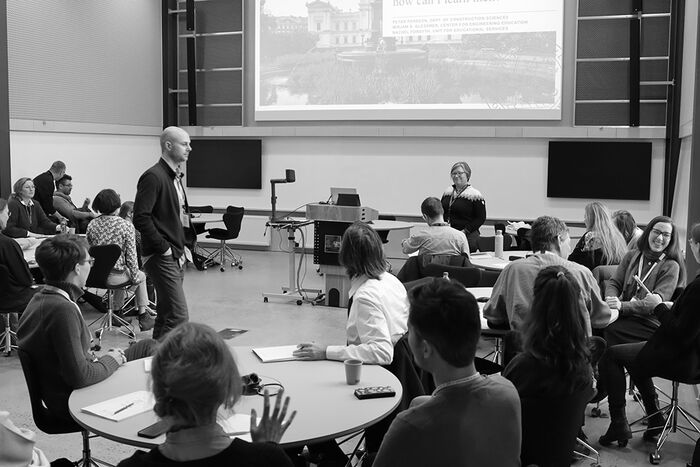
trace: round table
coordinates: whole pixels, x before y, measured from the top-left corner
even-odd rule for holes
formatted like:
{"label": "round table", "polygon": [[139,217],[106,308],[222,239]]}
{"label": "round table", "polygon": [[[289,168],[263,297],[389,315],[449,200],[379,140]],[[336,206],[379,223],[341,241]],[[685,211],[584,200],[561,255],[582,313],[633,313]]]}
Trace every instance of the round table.
{"label": "round table", "polygon": [[507,258],[514,257],[523,258],[532,253],[531,251],[517,250],[510,250],[505,252],[504,250],[503,259],[495,257],[494,252],[476,253],[471,253],[469,258],[471,263],[476,267],[488,270],[497,271],[502,271],[511,261]]}
{"label": "round table", "polygon": [[[289,412],[296,409],[298,414],[279,443],[285,447],[293,447],[336,438],[356,432],[381,420],[397,407],[402,398],[402,387],[398,379],[386,369],[377,365],[363,365],[360,383],[355,386],[346,385],[343,363],[334,361],[292,361],[262,364],[253,354],[250,347],[232,347],[241,375],[254,372],[261,376],[263,381],[272,378],[281,382],[290,401]],[[132,392],[149,388],[149,374],[145,372],[144,360],[136,360],[121,367],[111,376],[100,383],[73,391],[69,400],[70,413],[79,424],[91,432],[120,443],[143,448],[153,448],[164,442],[165,435],[152,439],[138,437],[137,432],[159,420],[154,412],[150,411],[116,422],[83,412],[81,408]],[[354,388],[367,386],[391,386],[397,394],[391,398],[360,400],[354,396]],[[250,409],[255,408],[258,414],[262,414],[263,396],[241,396],[234,409],[237,413],[250,414]]]}

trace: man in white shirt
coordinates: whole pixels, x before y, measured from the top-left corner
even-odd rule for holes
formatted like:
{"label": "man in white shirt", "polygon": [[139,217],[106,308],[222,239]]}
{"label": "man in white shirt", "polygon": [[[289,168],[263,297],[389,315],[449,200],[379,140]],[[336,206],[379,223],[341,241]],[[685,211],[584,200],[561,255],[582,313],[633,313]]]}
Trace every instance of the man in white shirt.
{"label": "man in white shirt", "polygon": [[428,226],[419,230],[406,239],[402,240],[402,249],[404,254],[409,254],[418,251],[418,255],[469,255],[469,246],[465,233],[451,227],[443,218],[444,212],[440,199],[433,197],[428,197],[421,204],[422,215]]}

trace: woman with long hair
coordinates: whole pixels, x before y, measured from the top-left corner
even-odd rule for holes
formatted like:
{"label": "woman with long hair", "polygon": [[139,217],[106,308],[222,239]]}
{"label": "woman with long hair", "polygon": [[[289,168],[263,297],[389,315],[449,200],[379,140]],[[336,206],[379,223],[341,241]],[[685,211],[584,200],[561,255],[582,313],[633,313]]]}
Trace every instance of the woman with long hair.
{"label": "woman with long hair", "polygon": [[502,374],[514,383],[521,397],[529,397],[546,395],[553,397],[567,395],[592,385],[592,374],[587,336],[587,328],[584,316],[587,312],[580,302],[580,288],[570,272],[562,266],[548,266],[540,271],[535,280],[533,301],[531,309],[524,323],[521,334],[522,350],[508,365]]}
{"label": "woman with long hair", "polygon": [[274,412],[269,410],[269,398],[265,395],[263,415],[256,424],[255,411],[251,415],[251,436],[253,444],[237,438],[232,439],[217,422],[217,414],[220,408],[232,410],[242,394],[242,380],[232,353],[222,338],[211,327],[196,323],[183,323],[168,333],[154,355],[151,368],[152,390],[155,399],[154,412],[162,419],[167,421],[169,426],[164,443],[148,452],[140,451],[119,463],[120,467],[176,466],[180,464],[203,466],[227,466],[234,465],[292,467],[291,459],[276,445],[296,415],[296,411],[285,421],[289,400],[288,396],[280,411],[283,391],[278,393]]}
{"label": "woman with long hair", "polygon": [[626,210],[618,210],[613,213],[613,221],[618,230],[620,231],[628,245],[628,249],[634,249],[640,236],[642,235],[643,231],[638,227],[634,218],[630,212]]}
{"label": "woman with long hair", "polygon": [[[671,219],[665,216],[658,216],[650,221],[637,243],[637,248],[628,252],[609,281],[606,290],[606,301],[610,308],[619,313],[619,318],[605,329],[604,333],[608,347],[623,344],[647,341],[657,329],[660,323],[654,312],[655,307],[663,301],[670,301],[676,288],[685,285],[685,269],[679,243],[677,230]],[[621,401],[616,398],[609,400],[611,423],[609,429],[600,439],[601,444],[608,445],[615,441],[621,446],[626,445],[631,436],[626,417],[623,397]],[[613,361],[607,353],[601,360],[599,365],[601,377],[606,388],[624,378],[624,368]],[[649,396],[643,401],[647,413],[652,414],[658,412],[658,398]],[[653,439],[661,430],[650,429],[645,432],[645,439]],[[655,427],[662,423],[663,418],[659,415],[650,420],[650,426]]]}
{"label": "woman with long hair", "polygon": [[592,270],[599,265],[614,265],[619,264],[628,249],[623,236],[613,223],[611,216],[606,206],[599,202],[592,202],[585,206],[584,215],[584,222],[587,230],[575,247],[568,259],[583,265]]}

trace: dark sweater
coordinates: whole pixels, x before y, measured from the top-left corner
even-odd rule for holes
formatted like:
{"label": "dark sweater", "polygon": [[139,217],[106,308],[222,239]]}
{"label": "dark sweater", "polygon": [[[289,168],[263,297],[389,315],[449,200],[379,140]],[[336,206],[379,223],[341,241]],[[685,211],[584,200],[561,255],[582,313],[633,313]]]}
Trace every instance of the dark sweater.
{"label": "dark sweater", "polygon": [[485,200],[480,192],[469,185],[453,202],[451,198],[454,190],[454,185],[444,192],[441,201],[444,211],[444,219],[455,229],[463,231],[467,234],[478,231],[480,227],[484,222],[486,218]]}
{"label": "dark sweater", "polygon": [[173,257],[177,259],[183,255],[185,240],[184,230],[180,216],[181,211],[177,191],[174,184],[176,174],[170,167],[162,157],[158,162],[141,175],[137,185],[137,193],[135,198],[133,224],[141,234],[142,240],[142,255],[147,256],[155,254],[162,254],[172,247]]}
{"label": "dark sweater", "polygon": [[[119,363],[108,354],[96,359],[89,351],[90,343],[90,332],[75,301],[82,292],[78,287],[67,283],[53,283],[47,280],[47,285],[32,298],[21,318],[17,333],[20,348],[27,352],[38,369],[40,376],[41,396],[47,408],[56,416],[72,421],[68,408],[68,398],[73,390],[91,385],[104,380],[118,369]],[[62,293],[66,292],[71,296],[71,301]]]}
{"label": "dark sweater", "polygon": [[3,231],[4,234],[13,238],[22,238],[27,237],[27,233],[31,232],[39,234],[57,234],[56,228],[57,224],[49,220],[39,203],[35,201],[31,207],[25,206],[17,197],[13,196],[8,201],[8,207],[10,215],[6,227]]}
{"label": "dark sweater", "polygon": [[228,448],[213,456],[202,459],[184,462],[179,462],[168,459],[161,454],[157,447],[149,452],[137,451],[130,457],[121,461],[117,467],[155,467],[168,466],[191,467],[215,467],[220,466],[224,467],[235,466],[258,467],[292,467],[291,461],[280,447],[271,443],[249,443],[236,438],[232,442]]}
{"label": "dark sweater", "polygon": [[9,282],[3,298],[0,302],[0,310],[5,311],[22,312],[36,290],[31,287],[33,284],[33,279],[20,247],[17,242],[6,236],[0,233],[0,263],[7,267],[9,274]]}
{"label": "dark sweater", "polygon": [[45,214],[50,215],[54,213],[55,209],[53,206],[53,194],[55,190],[55,185],[53,176],[49,170],[39,175],[33,179],[35,190],[34,200],[40,204]]}

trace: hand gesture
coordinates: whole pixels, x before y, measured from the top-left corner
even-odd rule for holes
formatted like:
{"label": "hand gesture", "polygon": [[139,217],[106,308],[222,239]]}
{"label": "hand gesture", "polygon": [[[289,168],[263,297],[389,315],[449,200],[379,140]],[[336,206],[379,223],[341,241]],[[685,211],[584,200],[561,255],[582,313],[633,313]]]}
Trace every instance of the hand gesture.
{"label": "hand gesture", "polygon": [[116,349],[109,349],[107,353],[110,356],[121,366],[125,364],[127,360],[123,350],[118,348]]}
{"label": "hand gesture", "polygon": [[657,294],[652,293],[646,295],[643,300],[644,302],[654,308],[664,301],[663,300],[661,296]]}
{"label": "hand gesture", "polygon": [[140,270],[139,270],[136,275],[132,280],[133,283],[135,284],[139,284],[146,280],[146,276],[144,272]]}
{"label": "hand gesture", "polygon": [[301,360],[326,360],[326,346],[321,346],[317,344],[313,343],[302,343],[297,346],[297,350],[293,351],[293,356]]}
{"label": "hand gesture", "polygon": [[90,201],[90,199],[89,198],[85,198],[85,199],[83,203],[83,207],[84,209],[89,207]]}
{"label": "hand gesture", "polygon": [[285,397],[284,404],[280,410],[281,401],[285,390],[280,390],[276,397],[275,408],[270,416],[270,409],[269,394],[267,389],[264,390],[264,402],[263,413],[259,423],[257,421],[257,415],[255,409],[251,409],[251,422],[250,426],[251,438],[253,442],[273,442],[278,443],[285,432],[296,416],[296,410],[292,412],[288,420],[284,421],[288,408],[290,397]]}
{"label": "hand gesture", "polygon": [[605,298],[607,304],[611,309],[620,310],[621,308],[621,302],[618,297],[612,297],[610,296]]}

